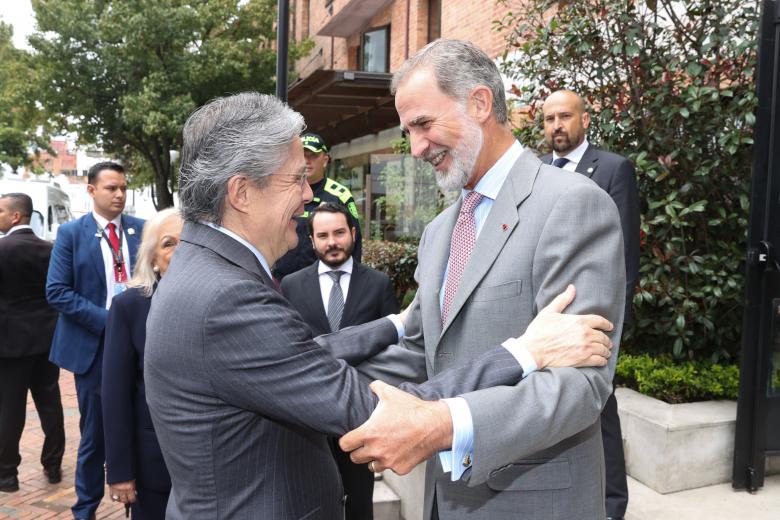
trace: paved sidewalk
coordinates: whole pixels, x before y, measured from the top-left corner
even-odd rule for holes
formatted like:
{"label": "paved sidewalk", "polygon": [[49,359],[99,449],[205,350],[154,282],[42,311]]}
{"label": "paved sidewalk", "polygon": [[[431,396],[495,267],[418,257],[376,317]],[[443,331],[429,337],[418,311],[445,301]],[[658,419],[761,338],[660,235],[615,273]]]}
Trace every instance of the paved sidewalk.
{"label": "paved sidewalk", "polygon": [[721,484],[663,495],[629,477],[629,503],[626,520],[684,519],[689,520],[780,520],[780,474],[766,477],[764,485],[756,494],[733,490],[730,484]]}
{"label": "paved sidewalk", "polygon": [[[20,447],[22,463],[19,469],[20,490],[14,493],[0,493],[0,519],[18,518],[33,519],[72,519],[70,508],[75,502],[74,475],[76,456],[79,438],[79,415],[73,374],[61,369],[60,382],[65,418],[66,448],[63,464],[63,478],[61,484],[51,485],[43,474],[39,460],[43,439],[43,434],[32,400],[28,395],[27,420]],[[124,518],[124,506],[113,503],[105,497],[97,513],[97,519],[117,519]]]}

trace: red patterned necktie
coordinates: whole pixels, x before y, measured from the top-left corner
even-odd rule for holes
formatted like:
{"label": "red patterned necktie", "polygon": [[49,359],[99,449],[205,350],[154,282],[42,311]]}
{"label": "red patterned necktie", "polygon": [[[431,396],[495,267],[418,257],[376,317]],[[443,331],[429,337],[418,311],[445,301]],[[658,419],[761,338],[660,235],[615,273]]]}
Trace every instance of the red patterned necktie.
{"label": "red patterned necktie", "polygon": [[474,217],[474,211],[484,197],[473,190],[465,196],[455,225],[452,233],[450,253],[448,263],[448,271],[441,314],[442,324],[446,322],[447,316],[463,273],[474,248],[476,237],[476,225]]}
{"label": "red patterned necktie", "polygon": [[122,252],[120,248],[119,238],[116,232],[116,225],[111,221],[107,226],[109,231],[108,237],[112,252],[112,256],[114,261],[115,281],[121,283],[126,281],[126,273],[123,261],[121,264],[116,261],[117,258],[122,259]]}

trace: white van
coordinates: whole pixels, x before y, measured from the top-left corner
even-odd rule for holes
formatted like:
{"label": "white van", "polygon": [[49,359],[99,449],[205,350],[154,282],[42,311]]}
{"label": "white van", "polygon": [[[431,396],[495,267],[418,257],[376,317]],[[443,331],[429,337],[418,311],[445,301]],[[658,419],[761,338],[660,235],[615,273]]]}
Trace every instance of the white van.
{"label": "white van", "polygon": [[60,225],[74,218],[71,212],[69,195],[61,189],[60,184],[54,181],[28,180],[6,179],[8,180],[0,180],[0,194],[15,193],[24,193],[32,198],[34,214],[30,222],[35,234],[44,239],[52,241],[56,239],[57,230]]}

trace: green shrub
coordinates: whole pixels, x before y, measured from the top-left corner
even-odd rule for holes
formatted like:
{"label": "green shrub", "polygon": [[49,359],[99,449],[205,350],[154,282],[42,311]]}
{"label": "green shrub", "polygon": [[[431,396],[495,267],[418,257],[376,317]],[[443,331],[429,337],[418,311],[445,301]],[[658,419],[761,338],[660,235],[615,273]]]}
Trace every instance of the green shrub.
{"label": "green shrub", "polygon": [[649,396],[671,403],[691,402],[716,399],[738,399],[739,371],[737,364],[721,365],[705,361],[675,361],[669,356],[652,357],[646,354],[638,355],[620,354],[616,371],[615,384],[631,388]]}
{"label": "green shrub", "polygon": [[417,285],[414,279],[414,273],[417,266],[417,256],[418,248],[416,244],[405,242],[395,242],[372,240],[365,240],[362,245],[362,262],[371,267],[387,274],[393,282],[398,300],[403,304],[407,299],[407,292],[415,290]]}
{"label": "green shrub", "polygon": [[495,24],[507,37],[505,72],[519,81],[512,88],[517,104],[526,107],[529,116],[517,134],[526,147],[543,149],[541,104],[552,91],[563,88],[575,90],[589,103],[592,117],[588,137],[591,143],[628,157],[635,165],[642,207],[640,281],[634,300],[637,319],[624,338],[625,345],[636,352],[668,353],[679,359],[734,360],[738,351],[743,307],[743,280],[753,128],[755,121],[755,68],[759,2],[736,0],[663,1],[587,0],[554,3],[547,0],[527,0]]}

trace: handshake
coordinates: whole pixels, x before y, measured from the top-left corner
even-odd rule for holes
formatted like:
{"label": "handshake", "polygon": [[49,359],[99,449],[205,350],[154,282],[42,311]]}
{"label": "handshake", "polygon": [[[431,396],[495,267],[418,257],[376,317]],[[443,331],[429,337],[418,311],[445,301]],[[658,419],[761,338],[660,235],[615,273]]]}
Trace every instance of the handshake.
{"label": "handshake", "polygon": [[[418,464],[439,451],[451,449],[453,437],[452,417],[448,405],[442,401],[427,401],[380,381],[375,381],[369,386],[379,399],[378,405],[367,422],[341,437],[339,444],[355,463],[369,463],[369,469],[378,472],[388,468],[401,475],[407,474]],[[603,317],[596,315],[568,315],[562,313],[574,299],[577,290],[570,285],[534,318],[522,336],[505,341],[504,347],[515,355],[517,350],[525,350],[533,359],[538,370],[559,367],[597,367],[607,365],[613,345],[606,333],[613,330],[613,324]],[[400,315],[405,322],[409,308]]]}

